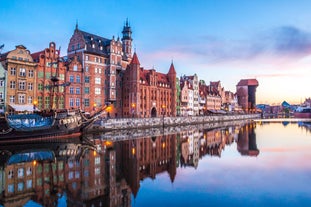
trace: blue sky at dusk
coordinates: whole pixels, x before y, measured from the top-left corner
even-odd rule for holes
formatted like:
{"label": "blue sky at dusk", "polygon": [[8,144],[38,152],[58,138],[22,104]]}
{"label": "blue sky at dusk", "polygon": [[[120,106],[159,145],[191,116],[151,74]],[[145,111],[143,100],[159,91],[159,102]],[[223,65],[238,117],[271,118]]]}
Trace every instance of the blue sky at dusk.
{"label": "blue sky at dusk", "polygon": [[133,30],[133,43],[142,66],[147,69],[153,67],[160,72],[167,73],[172,59],[178,76],[195,74],[207,82],[220,80],[225,89],[235,92],[238,81],[244,78],[257,78],[260,85],[257,90],[257,103],[281,103],[284,99],[291,103],[298,103],[310,95],[311,81],[311,1],[276,0],[272,1],[264,0],[177,0],[120,0],[116,1],[112,0],[64,1],[13,1],[0,0],[1,5],[0,12],[0,45],[5,44],[2,53],[14,49],[16,45],[23,44],[33,53],[48,47],[49,42],[54,41],[61,50],[62,55],[66,55],[67,47],[74,30],[77,19],[81,30],[108,38],[121,36],[124,23],[127,17]]}

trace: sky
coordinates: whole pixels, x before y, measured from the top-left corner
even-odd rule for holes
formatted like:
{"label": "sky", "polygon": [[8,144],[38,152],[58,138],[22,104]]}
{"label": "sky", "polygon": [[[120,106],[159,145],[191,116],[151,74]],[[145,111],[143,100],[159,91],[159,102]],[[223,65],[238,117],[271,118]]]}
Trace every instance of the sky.
{"label": "sky", "polygon": [[16,45],[22,44],[33,53],[47,48],[50,42],[55,42],[57,47],[61,47],[61,54],[66,55],[68,44],[75,28],[76,22],[81,30],[107,38],[122,37],[122,31],[125,21],[129,20],[133,33],[133,45],[143,68],[148,69],[154,68],[161,73],[167,73],[173,60],[177,76],[197,74],[199,78],[207,83],[211,81],[220,81],[225,90],[236,92],[236,86],[240,79],[255,78],[260,82],[257,90],[256,103],[273,104],[279,104],[285,100],[291,104],[298,104],[310,97],[311,79],[311,1],[307,0],[211,0],[78,0],[68,1],[64,0],[0,0],[0,45],[5,44],[2,53],[15,49]]}

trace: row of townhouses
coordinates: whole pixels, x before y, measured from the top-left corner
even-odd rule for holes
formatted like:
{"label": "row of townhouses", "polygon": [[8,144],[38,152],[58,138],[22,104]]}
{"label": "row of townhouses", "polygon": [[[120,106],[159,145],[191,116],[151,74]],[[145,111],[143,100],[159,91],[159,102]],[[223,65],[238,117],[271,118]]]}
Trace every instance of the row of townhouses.
{"label": "row of townhouses", "polygon": [[176,72],[173,61],[168,69],[166,74],[158,72],[154,69],[146,69],[142,67],[136,53],[132,51],[132,30],[127,20],[122,31],[122,39],[113,37],[109,39],[80,30],[77,23],[68,45],[67,56],[61,56],[59,50],[54,42],[50,42],[48,47],[39,52],[31,53],[24,45],[19,45],[13,50],[6,53],[0,54],[0,112],[16,113],[37,110],[61,109],[78,108],[87,113],[93,113],[103,107],[109,105],[106,111],[106,117],[146,117],[169,116],[202,115],[208,112],[216,112],[222,110],[232,111],[241,110],[248,111],[255,108],[255,93],[258,83],[256,79],[242,80],[238,83],[236,93],[224,90],[220,81],[212,82],[208,85],[196,75],[176,77]]}

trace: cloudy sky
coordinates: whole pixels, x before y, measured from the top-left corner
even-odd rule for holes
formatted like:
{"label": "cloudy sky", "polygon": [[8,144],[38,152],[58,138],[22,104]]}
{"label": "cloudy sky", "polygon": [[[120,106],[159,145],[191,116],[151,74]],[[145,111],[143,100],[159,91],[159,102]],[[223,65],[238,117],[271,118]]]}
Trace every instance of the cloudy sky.
{"label": "cloudy sky", "polygon": [[173,60],[178,76],[195,74],[207,82],[220,80],[225,89],[235,92],[238,81],[245,78],[257,78],[260,84],[257,90],[257,103],[280,104],[284,99],[290,103],[299,103],[311,95],[310,91],[311,85],[311,1],[305,0],[294,1],[290,0],[150,0],[73,0],[69,1],[35,0],[16,1],[12,0],[0,0],[1,5],[0,12],[0,45],[5,44],[1,53],[14,49],[16,45],[23,44],[33,53],[48,47],[49,42],[54,41],[61,50],[62,55],[66,55],[67,47],[74,30],[77,20],[80,29],[103,37],[109,38],[120,36],[125,20],[128,18],[133,31],[133,43],[142,66],[147,69],[153,68],[166,74]]}

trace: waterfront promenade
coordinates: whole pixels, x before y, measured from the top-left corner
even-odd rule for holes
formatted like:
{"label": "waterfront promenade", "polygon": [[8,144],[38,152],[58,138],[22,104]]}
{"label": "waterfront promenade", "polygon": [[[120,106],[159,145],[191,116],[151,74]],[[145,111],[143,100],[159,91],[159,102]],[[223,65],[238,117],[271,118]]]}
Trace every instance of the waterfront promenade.
{"label": "waterfront promenade", "polygon": [[198,124],[214,123],[219,122],[224,122],[242,120],[253,119],[260,118],[260,114],[233,114],[231,115],[221,115],[199,116],[173,117],[165,117],[143,118],[128,118],[108,119],[104,119],[97,122],[93,124],[93,126],[86,130],[89,132],[96,131],[109,131],[127,129],[137,129],[150,128],[161,127],[178,126]]}

